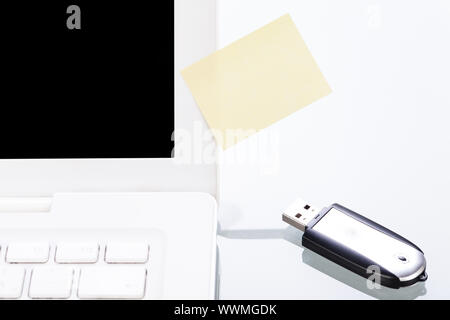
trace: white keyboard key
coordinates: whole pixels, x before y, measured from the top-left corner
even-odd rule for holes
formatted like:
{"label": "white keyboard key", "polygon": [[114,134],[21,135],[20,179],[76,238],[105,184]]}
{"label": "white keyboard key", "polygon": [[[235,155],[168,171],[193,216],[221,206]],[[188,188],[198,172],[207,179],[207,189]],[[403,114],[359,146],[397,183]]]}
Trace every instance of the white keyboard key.
{"label": "white keyboard key", "polygon": [[48,243],[15,243],[8,245],[6,257],[6,262],[11,263],[44,263],[48,261],[49,257],[49,253],[50,247]]}
{"label": "white keyboard key", "polygon": [[144,263],[148,262],[149,248],[148,244],[138,243],[112,243],[107,245],[106,249],[105,258],[106,263]]}
{"label": "white keyboard key", "polygon": [[107,267],[86,267],[81,270],[80,281],[78,289],[78,297],[84,299],[140,299],[144,297],[146,284],[146,269],[142,267],[111,266]]}
{"label": "white keyboard key", "polygon": [[7,299],[13,299],[20,298],[22,293],[25,273],[25,269],[21,267],[17,266],[2,266],[0,269],[0,298]]}
{"label": "white keyboard key", "polygon": [[58,263],[95,263],[98,261],[99,249],[99,245],[96,243],[62,243],[57,245],[56,252],[55,261]]}
{"label": "white keyboard key", "polygon": [[32,272],[29,290],[29,297],[37,299],[63,299],[70,298],[72,289],[73,275],[73,269],[68,267],[63,267],[59,266],[53,267],[35,267]]}

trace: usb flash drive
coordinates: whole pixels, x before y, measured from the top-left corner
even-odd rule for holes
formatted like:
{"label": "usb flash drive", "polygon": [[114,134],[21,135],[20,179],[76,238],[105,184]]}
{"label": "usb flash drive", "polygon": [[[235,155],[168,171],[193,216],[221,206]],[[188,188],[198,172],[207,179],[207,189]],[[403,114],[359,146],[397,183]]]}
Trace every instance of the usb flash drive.
{"label": "usb flash drive", "polygon": [[423,252],[415,245],[406,239],[386,228],[338,204],[335,204],[320,210],[298,198],[283,214],[282,220],[304,232],[302,239],[303,246],[357,274],[367,278],[373,274],[373,270],[378,270],[381,285],[393,288],[409,286],[419,281],[424,281],[428,278],[425,271],[426,262]]}

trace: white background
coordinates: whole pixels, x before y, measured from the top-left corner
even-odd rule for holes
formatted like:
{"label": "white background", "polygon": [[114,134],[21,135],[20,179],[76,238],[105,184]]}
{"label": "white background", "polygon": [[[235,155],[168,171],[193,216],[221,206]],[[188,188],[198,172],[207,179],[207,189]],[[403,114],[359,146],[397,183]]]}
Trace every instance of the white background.
{"label": "white background", "polygon": [[[450,1],[352,0],[339,1],[309,0],[218,0],[218,48],[224,46],[289,12],[333,91],[332,94],[303,109],[225,152],[220,181],[221,220],[222,235],[219,239],[221,271],[221,299],[257,298],[329,298],[334,299],[357,298],[450,298],[450,124]],[[418,245],[425,253],[429,278],[424,287],[368,292],[363,280],[299,247],[301,233],[286,227],[281,221],[281,210],[299,196],[320,207],[338,202],[399,233]],[[257,152],[256,160],[245,157],[246,152],[265,136],[278,137],[268,150]],[[244,154],[241,163],[227,161],[237,154]]]}

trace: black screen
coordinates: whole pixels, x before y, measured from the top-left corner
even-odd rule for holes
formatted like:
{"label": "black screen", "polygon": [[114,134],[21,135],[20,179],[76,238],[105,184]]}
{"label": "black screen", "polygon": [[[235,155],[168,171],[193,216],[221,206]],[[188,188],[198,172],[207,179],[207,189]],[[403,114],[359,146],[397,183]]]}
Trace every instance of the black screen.
{"label": "black screen", "polygon": [[173,1],[105,0],[42,0],[14,1],[4,1],[0,6],[1,63],[0,142],[0,158],[137,158],[170,157],[173,146],[171,136],[174,129],[174,20]]}

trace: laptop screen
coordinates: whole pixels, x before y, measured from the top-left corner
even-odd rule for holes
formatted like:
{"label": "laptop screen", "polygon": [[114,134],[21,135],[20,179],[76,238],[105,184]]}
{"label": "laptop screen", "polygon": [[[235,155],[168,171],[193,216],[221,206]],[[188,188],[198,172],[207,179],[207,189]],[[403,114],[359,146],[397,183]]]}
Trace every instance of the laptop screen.
{"label": "laptop screen", "polygon": [[172,133],[174,129],[174,12],[173,1],[105,0],[24,0],[2,2],[0,25],[2,55],[1,59],[0,148],[0,159],[64,158],[153,158],[170,157],[173,148]]}

